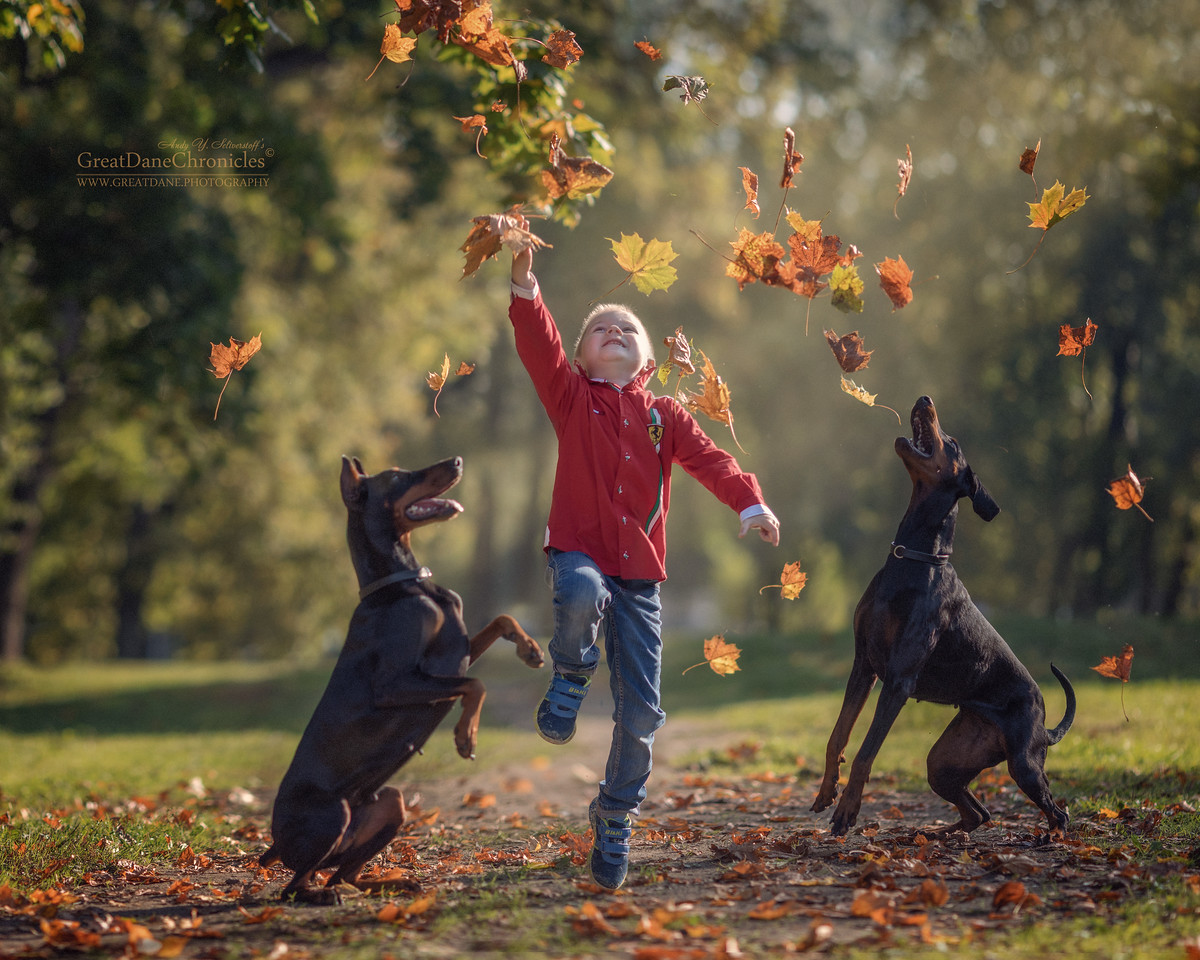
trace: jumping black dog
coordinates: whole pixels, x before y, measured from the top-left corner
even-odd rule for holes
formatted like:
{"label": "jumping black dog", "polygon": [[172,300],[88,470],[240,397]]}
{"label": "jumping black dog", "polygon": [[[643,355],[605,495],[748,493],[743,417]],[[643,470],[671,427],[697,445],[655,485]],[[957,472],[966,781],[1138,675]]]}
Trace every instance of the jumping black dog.
{"label": "jumping black dog", "polygon": [[912,496],[885,564],[868,586],[854,614],[855,655],[841,711],[827,745],[824,774],[812,810],[823,811],[835,801],[840,767],[852,728],[878,677],[883,681],[874,717],[851,767],[849,779],[831,819],[833,835],[843,835],[855,824],[872,763],[904,703],[910,698],[959,706],[959,711],[928,754],[928,780],[934,791],[957,808],[961,821],[948,829],[971,831],[990,819],[990,813],[967,787],[982,771],[1006,759],[1010,774],[1022,791],[1044,812],[1052,832],[1067,827],[1068,811],[1054,801],[1044,770],[1047,748],[1063,739],[1074,719],[1075,697],[1069,681],[1054,665],[1050,667],[1066,694],[1065,716],[1055,729],[1046,730],[1043,697],[1031,675],[972,601],[949,561],[960,498],[969,498],[975,513],[990,522],[1001,510],[976,476],[955,440],[942,431],[932,399],[921,397],[911,412],[912,440],[900,437],[894,445],[912,480]]}
{"label": "jumping black dog", "polygon": [[[260,858],[265,867],[281,862],[295,874],[280,896],[319,903],[337,902],[336,885],[356,882],[362,867],[392,841],[406,817],[401,791],[385,783],[418,751],[460,698],[464,709],[453,733],[458,754],[473,759],[485,688],[480,680],[464,676],[468,667],[500,636],[515,642],[518,655],[530,668],[543,666],[543,652],[510,615],[499,615],[474,637],[467,636],[460,596],[432,582],[430,571],[417,563],[410,546],[410,534],[416,528],[456,516],[462,506],[441,496],[462,477],[462,459],[448,459],[416,472],[392,468],[368,477],[357,459],[342,458],[341,493],[348,511],[348,543],[361,591],[344,646],[280,786],[273,808],[271,848]],[[312,887],[315,872],[335,869],[324,889]]]}

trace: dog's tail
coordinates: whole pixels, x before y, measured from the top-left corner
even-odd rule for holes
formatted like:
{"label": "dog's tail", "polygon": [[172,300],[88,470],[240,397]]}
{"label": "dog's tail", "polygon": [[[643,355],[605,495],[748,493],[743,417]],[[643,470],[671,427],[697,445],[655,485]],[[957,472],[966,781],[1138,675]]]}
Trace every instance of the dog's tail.
{"label": "dog's tail", "polygon": [[1066,697],[1066,706],[1064,716],[1058,725],[1052,729],[1047,730],[1050,745],[1060,742],[1072,726],[1076,710],[1076,698],[1072,687],[1066,676],[1051,662],[1050,669],[1062,686]]}

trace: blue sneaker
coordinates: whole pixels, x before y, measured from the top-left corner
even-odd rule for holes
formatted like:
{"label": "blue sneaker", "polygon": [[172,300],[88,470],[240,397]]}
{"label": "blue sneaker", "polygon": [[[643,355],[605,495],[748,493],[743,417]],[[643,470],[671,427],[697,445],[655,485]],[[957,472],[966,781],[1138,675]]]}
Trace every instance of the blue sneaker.
{"label": "blue sneaker", "polygon": [[593,845],[590,861],[590,868],[593,879],[598,885],[609,890],[615,890],[621,887],[627,876],[630,842],[632,831],[631,822],[628,815],[618,819],[600,817],[597,812],[598,798],[592,801],[589,810],[589,819],[593,832]]}
{"label": "blue sneaker", "polygon": [[591,677],[575,674],[562,674],[554,672],[546,695],[539,705],[536,714],[536,724],[539,735],[548,742],[561,745],[570,741],[574,737],[576,717],[591,681]]}

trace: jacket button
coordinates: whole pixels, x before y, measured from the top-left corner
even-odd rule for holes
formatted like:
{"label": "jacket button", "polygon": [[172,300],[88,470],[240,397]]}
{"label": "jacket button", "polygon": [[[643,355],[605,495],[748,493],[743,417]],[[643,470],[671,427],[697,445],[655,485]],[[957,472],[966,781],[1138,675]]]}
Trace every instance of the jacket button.
{"label": "jacket button", "polygon": [[622,556],[623,556],[623,559],[628,560],[629,556],[628,552],[624,552]]}

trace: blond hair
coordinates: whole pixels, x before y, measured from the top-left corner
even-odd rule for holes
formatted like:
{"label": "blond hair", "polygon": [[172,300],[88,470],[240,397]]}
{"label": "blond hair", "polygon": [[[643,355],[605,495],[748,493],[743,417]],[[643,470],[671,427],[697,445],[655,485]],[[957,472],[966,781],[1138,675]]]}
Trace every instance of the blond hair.
{"label": "blond hair", "polygon": [[609,312],[624,316],[635,323],[640,331],[646,355],[648,361],[655,361],[654,346],[642,321],[627,305],[615,303],[601,303],[592,308],[584,318],[574,344],[573,357],[577,360],[580,354],[580,345],[591,322],[599,315]]}

